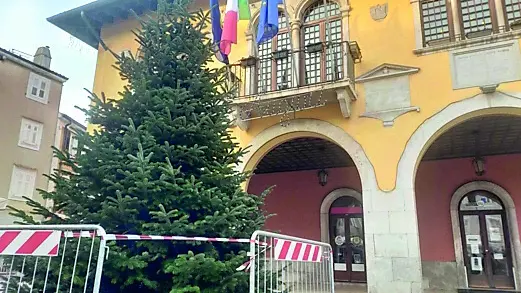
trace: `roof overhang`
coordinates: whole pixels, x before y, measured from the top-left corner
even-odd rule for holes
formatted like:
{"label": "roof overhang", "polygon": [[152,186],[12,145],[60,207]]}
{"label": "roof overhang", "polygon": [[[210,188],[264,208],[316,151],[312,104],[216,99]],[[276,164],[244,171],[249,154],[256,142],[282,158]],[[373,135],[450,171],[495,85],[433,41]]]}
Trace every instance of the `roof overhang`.
{"label": "roof overhang", "polygon": [[[97,50],[98,48],[101,29],[104,25],[113,23],[117,20],[126,19],[130,16],[132,10],[140,15],[148,11],[157,9],[157,0],[99,0],[47,18],[47,20]],[[87,25],[84,18],[86,18],[89,24]]]}

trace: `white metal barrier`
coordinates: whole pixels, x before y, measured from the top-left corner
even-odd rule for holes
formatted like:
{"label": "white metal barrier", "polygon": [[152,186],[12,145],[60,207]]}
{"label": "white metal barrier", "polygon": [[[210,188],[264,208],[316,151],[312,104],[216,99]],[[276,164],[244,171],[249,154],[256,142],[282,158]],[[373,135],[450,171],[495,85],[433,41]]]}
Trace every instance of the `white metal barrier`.
{"label": "white metal barrier", "polygon": [[15,292],[68,292],[99,293],[103,264],[105,257],[105,232],[102,227],[95,225],[0,225],[0,293]]}
{"label": "white metal barrier", "polygon": [[334,278],[333,273],[332,250],[330,244],[279,234],[261,231],[257,231],[251,236],[250,249],[250,293],[263,293],[280,292],[303,293],[307,292],[320,293],[334,293]]}

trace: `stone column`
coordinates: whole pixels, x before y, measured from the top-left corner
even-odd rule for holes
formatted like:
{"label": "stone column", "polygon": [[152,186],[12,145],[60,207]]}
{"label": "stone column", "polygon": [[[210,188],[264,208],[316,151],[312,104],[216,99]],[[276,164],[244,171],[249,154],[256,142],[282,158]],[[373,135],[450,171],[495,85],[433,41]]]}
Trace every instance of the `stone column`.
{"label": "stone column", "polygon": [[501,0],[494,0],[494,4],[495,4],[498,27],[504,31],[506,31],[506,21],[504,11],[503,1]]}
{"label": "stone column", "polygon": [[456,41],[462,39],[462,35],[463,33],[461,29],[460,14],[459,8],[458,4],[456,0],[450,0],[451,11],[452,11],[453,26],[455,38]]}
{"label": "stone column", "polygon": [[412,7],[413,17],[414,22],[415,44],[416,49],[419,49],[423,47],[423,33],[422,29],[421,20],[420,1],[418,0],[411,0],[410,2]]}
{"label": "stone column", "polygon": [[300,41],[300,36],[301,20],[292,20],[290,23],[290,35],[294,51],[291,55],[293,59],[293,64],[291,65],[296,67],[292,72],[292,85],[295,86],[300,79],[300,57],[301,55],[299,51],[301,46]]}
{"label": "stone column", "polygon": [[346,7],[341,9],[340,11],[341,15],[342,31],[342,40],[344,41],[348,41],[350,40],[349,31],[349,15],[350,7],[348,4]]}
{"label": "stone column", "polygon": [[422,275],[415,201],[414,190],[402,190],[396,189],[390,192],[383,192],[378,188],[363,190],[366,260],[368,293],[406,292],[417,293],[422,292]]}

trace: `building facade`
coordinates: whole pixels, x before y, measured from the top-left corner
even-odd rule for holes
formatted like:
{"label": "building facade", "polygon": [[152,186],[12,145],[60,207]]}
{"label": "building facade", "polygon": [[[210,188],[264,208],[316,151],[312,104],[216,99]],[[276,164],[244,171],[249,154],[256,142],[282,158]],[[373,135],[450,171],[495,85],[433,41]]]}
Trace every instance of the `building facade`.
{"label": "building facade", "polygon": [[68,79],[50,69],[51,57],[49,47],[40,47],[37,51],[32,61],[6,50],[0,48],[0,97],[3,104],[0,120],[3,126],[0,130],[0,134],[2,138],[2,153],[0,157],[0,224],[11,224],[14,219],[8,214],[7,205],[22,209],[26,208],[24,196],[39,201],[43,201],[36,189],[47,189],[48,179],[42,175],[50,173],[51,167],[51,162],[53,155],[51,147],[54,143],[58,112],[63,84]]}
{"label": "building facade", "polygon": [[[266,201],[266,209],[275,215],[266,223],[266,229],[331,243],[334,249],[335,275],[339,292],[468,292],[521,290],[521,246],[519,224],[521,205],[521,188],[518,183],[521,172],[521,71],[520,32],[521,4],[519,0],[388,0],[353,0],[347,1],[287,0],[287,14],[281,9],[278,35],[271,41],[257,46],[255,40],[260,2],[251,3],[252,20],[239,22],[239,39],[230,57],[238,95],[234,102],[235,122],[233,132],[242,147],[251,146],[239,169],[255,173],[244,186],[249,192],[257,193],[270,186],[276,186]],[[98,37],[115,52],[139,51],[131,31],[139,23],[126,12],[130,8],[141,14],[154,9],[154,1],[119,1],[100,0],[48,19],[53,23],[99,50],[94,90],[115,98],[123,83],[112,66],[116,59],[97,42]],[[92,30],[87,31],[80,16],[92,23]],[[208,4],[197,0],[196,5],[207,10]]]}
{"label": "building facade", "polygon": [[[63,113],[58,113],[58,120],[56,128],[56,133],[55,137],[54,146],[61,151],[68,154],[73,157],[77,154],[78,142],[77,134],[86,132],[86,127],[82,124],[69,116]],[[63,164],[63,162],[56,157],[53,157],[51,170],[64,170],[71,173],[72,169],[67,165]],[[54,183],[50,180],[48,190],[54,190]]]}

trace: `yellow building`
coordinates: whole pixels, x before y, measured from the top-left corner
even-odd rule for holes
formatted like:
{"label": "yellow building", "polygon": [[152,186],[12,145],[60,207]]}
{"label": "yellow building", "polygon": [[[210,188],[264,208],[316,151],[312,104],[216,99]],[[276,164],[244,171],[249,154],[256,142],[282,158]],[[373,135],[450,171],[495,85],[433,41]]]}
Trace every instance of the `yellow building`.
{"label": "yellow building", "polygon": [[[256,170],[246,187],[252,194],[272,185],[277,186],[267,199],[266,209],[276,215],[269,220],[266,228],[297,236],[330,242],[334,248],[335,274],[339,292],[474,292],[478,289],[506,292],[501,290],[521,290],[521,246],[518,218],[521,202],[521,187],[517,184],[521,171],[521,53],[519,39],[521,0],[388,0],[355,0],[347,1],[287,0],[288,15],[279,17],[280,32],[272,41],[256,46],[255,41],[259,3],[251,3],[253,19],[239,22],[239,42],[231,49],[232,70],[240,90],[234,103],[236,124],[233,130],[242,147],[251,146],[240,170]],[[94,92],[116,97],[123,84],[113,66],[115,58],[97,42],[98,35],[115,52],[139,51],[131,31],[139,24],[127,13],[130,8],[140,14],[155,10],[154,0],[99,0],[52,17],[50,21],[98,50]],[[197,5],[207,10],[209,4],[198,1]],[[85,26],[84,19],[93,25]]]}

